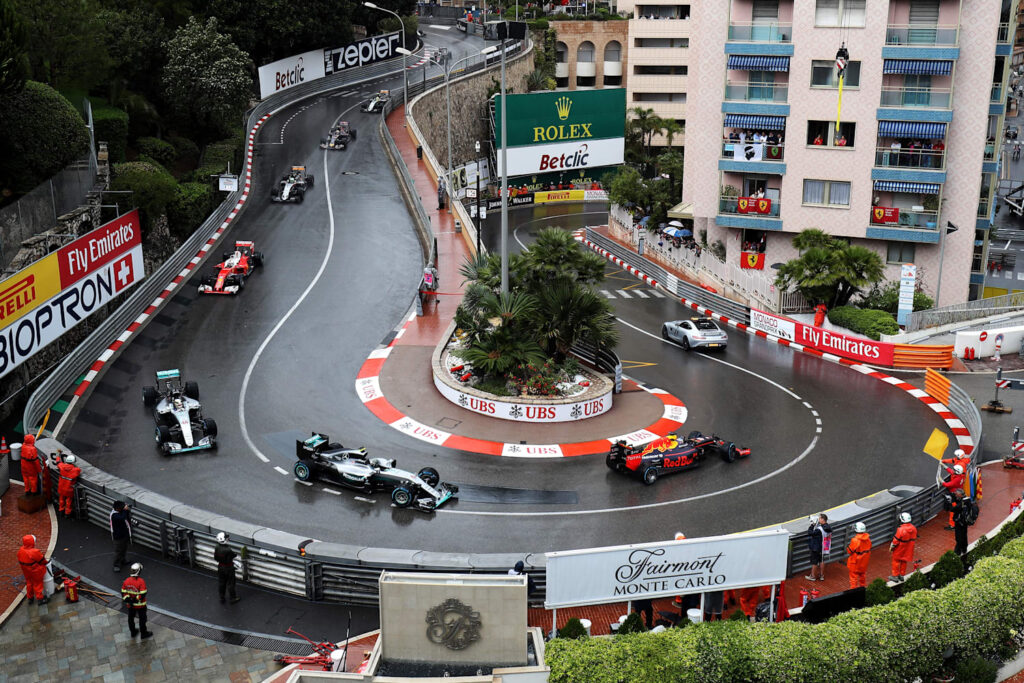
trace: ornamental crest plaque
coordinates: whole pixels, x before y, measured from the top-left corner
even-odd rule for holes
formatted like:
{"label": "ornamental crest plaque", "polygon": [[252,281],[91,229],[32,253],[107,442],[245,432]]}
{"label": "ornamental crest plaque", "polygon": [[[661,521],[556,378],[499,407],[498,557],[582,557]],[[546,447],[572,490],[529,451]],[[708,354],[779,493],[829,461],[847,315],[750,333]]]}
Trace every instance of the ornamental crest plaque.
{"label": "ornamental crest plaque", "polygon": [[428,626],[426,634],[431,642],[442,645],[451,650],[462,650],[480,638],[481,621],[479,612],[475,611],[469,606],[454,598],[449,598],[439,605],[432,608],[427,612],[426,619]]}

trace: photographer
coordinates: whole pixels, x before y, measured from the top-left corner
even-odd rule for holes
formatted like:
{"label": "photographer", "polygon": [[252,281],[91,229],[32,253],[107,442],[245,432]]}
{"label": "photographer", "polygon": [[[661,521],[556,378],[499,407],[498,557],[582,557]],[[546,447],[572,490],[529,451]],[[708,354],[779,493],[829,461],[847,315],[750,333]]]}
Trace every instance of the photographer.
{"label": "photographer", "polygon": [[131,508],[122,501],[114,501],[110,516],[110,526],[114,549],[113,572],[120,572],[121,566],[127,563],[126,554],[128,546],[131,540],[131,519],[130,512]]}

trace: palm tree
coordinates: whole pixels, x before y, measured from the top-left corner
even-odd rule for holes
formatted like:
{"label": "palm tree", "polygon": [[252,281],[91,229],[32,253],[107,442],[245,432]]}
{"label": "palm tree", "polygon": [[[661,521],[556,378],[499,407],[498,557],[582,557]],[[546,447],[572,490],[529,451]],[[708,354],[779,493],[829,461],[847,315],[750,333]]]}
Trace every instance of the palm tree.
{"label": "palm tree", "polygon": [[572,346],[580,341],[599,347],[611,347],[618,343],[618,332],[610,303],[587,287],[567,282],[562,282],[544,290],[539,299],[535,314],[535,321],[539,334],[545,343],[547,352],[558,362],[564,361]]}
{"label": "palm tree", "polygon": [[570,232],[555,228],[546,228],[537,235],[535,242],[524,255],[520,279],[526,289],[535,295],[539,294],[539,290],[556,280],[566,280],[579,282],[587,285],[599,283],[604,277],[605,261],[597,254],[581,249]]}
{"label": "palm tree", "polygon": [[836,241],[834,237],[819,229],[815,228],[809,228],[803,230],[792,238],[792,244],[799,252],[803,252],[813,247],[831,248]]}
{"label": "palm tree", "polygon": [[786,262],[779,269],[775,284],[785,292],[794,286],[811,304],[830,303],[836,290],[836,279],[832,271],[833,260],[828,250],[822,247],[811,247],[802,253],[800,257]]}
{"label": "palm tree", "polygon": [[662,132],[666,139],[667,145],[670,149],[673,145],[673,138],[677,135],[685,132],[685,128],[679,124],[675,119],[663,119],[663,123]]}
{"label": "palm tree", "polygon": [[838,279],[838,286],[834,302],[834,306],[842,306],[848,304],[853,295],[864,290],[872,284],[881,280],[884,273],[884,265],[880,256],[875,252],[865,247],[857,245],[850,245],[836,253],[835,271]]}

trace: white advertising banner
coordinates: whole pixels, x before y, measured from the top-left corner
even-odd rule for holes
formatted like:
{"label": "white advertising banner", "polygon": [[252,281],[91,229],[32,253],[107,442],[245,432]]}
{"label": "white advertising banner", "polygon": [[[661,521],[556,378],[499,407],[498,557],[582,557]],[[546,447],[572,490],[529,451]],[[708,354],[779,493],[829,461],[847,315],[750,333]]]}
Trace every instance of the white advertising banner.
{"label": "white advertising banner", "polygon": [[575,421],[603,414],[611,409],[613,403],[612,392],[613,388],[609,386],[607,393],[580,401],[554,405],[541,405],[509,402],[491,398],[482,398],[468,394],[447,384],[435,375],[434,383],[439,392],[447,399],[463,408],[485,416],[521,422],[540,423],[550,423]]}
{"label": "white advertising banner", "polygon": [[796,341],[796,329],[793,321],[775,316],[752,308],[750,313],[751,319],[750,325],[755,329],[789,341]]}
{"label": "white advertising banner", "polygon": [[909,315],[913,310],[913,302],[916,283],[916,266],[913,263],[901,265],[901,272],[898,305],[897,323],[901,326],[905,326]]}
{"label": "white advertising banner", "polygon": [[327,75],[348,69],[367,65],[392,58],[398,56],[396,49],[402,46],[401,33],[397,31],[392,33],[362,39],[343,47],[323,51],[324,68]]}
{"label": "white advertising banner", "polygon": [[318,49],[290,57],[259,67],[260,95],[264,99],[276,93],[325,76],[324,50]]}
{"label": "white advertising banner", "polygon": [[547,589],[545,607],[553,608],[596,604],[774,584],[786,578],[789,532],[780,529],[734,535],[550,553],[546,554]]}
{"label": "white advertising banner", "polygon": [[[564,171],[622,164],[624,160],[624,138],[609,138],[607,139],[592,139],[585,142],[575,141],[550,143],[508,148],[508,175],[519,175]],[[501,151],[499,148],[497,158],[501,169]]]}

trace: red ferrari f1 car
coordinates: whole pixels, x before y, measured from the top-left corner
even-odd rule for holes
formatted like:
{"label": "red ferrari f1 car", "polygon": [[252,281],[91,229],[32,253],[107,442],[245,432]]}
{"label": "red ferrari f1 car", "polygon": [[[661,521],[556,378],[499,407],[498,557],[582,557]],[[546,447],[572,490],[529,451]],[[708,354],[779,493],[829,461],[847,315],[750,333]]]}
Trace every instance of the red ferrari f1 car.
{"label": "red ferrari f1 car", "polygon": [[203,276],[198,291],[203,294],[236,294],[244,287],[246,278],[252,273],[255,268],[262,266],[264,259],[263,253],[255,250],[254,241],[235,241],[235,251],[223,254],[223,261],[215,266],[216,272]]}
{"label": "red ferrari f1 car", "polygon": [[702,459],[711,452],[716,452],[727,462],[732,463],[738,458],[744,458],[750,455],[750,448],[738,447],[732,442],[728,442],[715,435],[707,436],[698,431],[692,431],[685,440],[679,441],[677,436],[673,434],[641,446],[630,446],[624,441],[619,441],[613,445],[606,459],[606,464],[610,469],[625,474],[632,474],[640,479],[647,485],[652,485],[660,476],[698,467]]}

